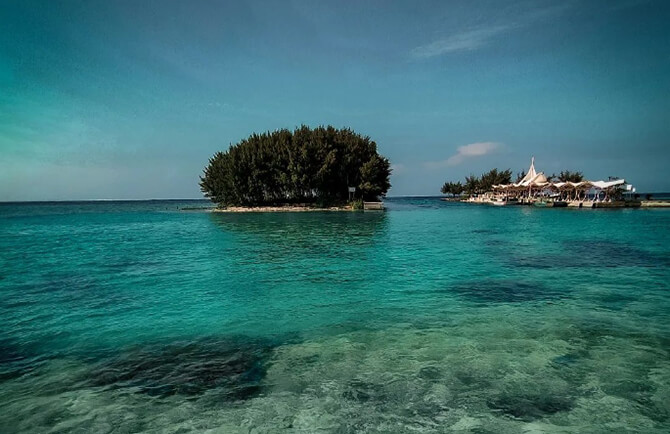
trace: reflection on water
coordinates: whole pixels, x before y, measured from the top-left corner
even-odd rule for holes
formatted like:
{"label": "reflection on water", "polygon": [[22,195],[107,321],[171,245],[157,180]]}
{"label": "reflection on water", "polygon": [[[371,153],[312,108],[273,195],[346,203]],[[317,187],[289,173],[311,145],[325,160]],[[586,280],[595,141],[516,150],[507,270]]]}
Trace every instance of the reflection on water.
{"label": "reflection on water", "polygon": [[[209,214],[213,223],[224,231],[246,237],[258,237],[260,240],[280,246],[293,247],[300,249],[308,249],[339,244],[343,247],[350,244],[359,245],[375,242],[384,242],[384,235],[388,228],[388,214],[383,212],[286,212],[284,213],[213,213]],[[334,243],[335,238],[338,242]]]}

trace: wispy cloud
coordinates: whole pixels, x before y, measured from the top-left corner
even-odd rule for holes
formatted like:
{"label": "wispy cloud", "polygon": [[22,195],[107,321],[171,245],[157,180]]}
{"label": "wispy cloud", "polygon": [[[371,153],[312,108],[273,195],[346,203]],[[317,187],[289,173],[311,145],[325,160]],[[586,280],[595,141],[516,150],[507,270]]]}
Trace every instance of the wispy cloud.
{"label": "wispy cloud", "polygon": [[[562,4],[542,7],[529,11],[525,11],[511,17],[500,17],[490,24],[467,28],[424,45],[413,48],[410,53],[411,57],[418,59],[425,59],[452,53],[477,50],[493,42],[497,37],[543,20],[556,17],[572,7],[571,2],[567,1]],[[644,0],[622,0],[626,1],[646,1]]]}
{"label": "wispy cloud", "polygon": [[412,49],[411,55],[416,58],[428,58],[454,52],[463,51],[471,51],[479,48],[485,45],[496,36],[509,30],[515,26],[495,26],[491,27],[482,27],[458,33],[422,46]]}
{"label": "wispy cloud", "polygon": [[484,156],[494,152],[500,148],[500,143],[494,142],[477,142],[458,147],[457,153],[445,160],[425,163],[426,168],[432,168],[430,169],[454,166],[461,164],[467,159]]}

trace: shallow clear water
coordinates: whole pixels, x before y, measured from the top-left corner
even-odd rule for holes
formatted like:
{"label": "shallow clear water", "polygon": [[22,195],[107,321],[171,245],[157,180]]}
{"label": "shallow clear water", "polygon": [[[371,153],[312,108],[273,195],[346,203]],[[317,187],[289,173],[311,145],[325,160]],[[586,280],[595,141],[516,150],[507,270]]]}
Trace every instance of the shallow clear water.
{"label": "shallow clear water", "polygon": [[51,204],[0,204],[0,432],[177,432],[211,430],[224,433],[315,432],[668,432],[670,421],[670,210],[578,210],[448,204],[435,199],[388,199],[388,212],[345,213],[223,214],[179,210],[190,204],[171,201]]}

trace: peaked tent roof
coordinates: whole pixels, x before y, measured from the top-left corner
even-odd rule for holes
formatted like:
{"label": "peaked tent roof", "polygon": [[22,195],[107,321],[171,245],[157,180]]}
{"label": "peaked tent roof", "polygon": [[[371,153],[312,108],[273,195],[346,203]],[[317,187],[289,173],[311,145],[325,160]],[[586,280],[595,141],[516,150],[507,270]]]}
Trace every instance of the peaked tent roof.
{"label": "peaked tent roof", "polygon": [[624,185],[625,179],[618,179],[607,181],[592,181],[586,180],[579,182],[550,182],[543,172],[536,172],[534,165],[534,157],[532,157],[529,169],[525,176],[518,182],[505,185],[492,185],[493,189],[502,189],[506,190],[515,189],[520,190],[528,187],[553,188],[560,190],[571,189],[583,189],[587,190],[593,188],[605,190],[615,186]]}
{"label": "peaked tent roof", "polygon": [[534,179],[537,175],[536,171],[534,167],[534,157],[532,157],[531,160],[531,164],[527,173],[526,174],[517,184],[522,184],[527,183]]}
{"label": "peaked tent roof", "polygon": [[543,172],[539,172],[527,185],[542,186],[547,185],[548,181],[546,177]]}
{"label": "peaked tent roof", "polygon": [[534,156],[531,159],[531,164],[528,171],[524,177],[518,182],[514,184],[513,183],[514,187],[542,186],[546,185],[549,182],[543,172],[536,172],[534,165]]}

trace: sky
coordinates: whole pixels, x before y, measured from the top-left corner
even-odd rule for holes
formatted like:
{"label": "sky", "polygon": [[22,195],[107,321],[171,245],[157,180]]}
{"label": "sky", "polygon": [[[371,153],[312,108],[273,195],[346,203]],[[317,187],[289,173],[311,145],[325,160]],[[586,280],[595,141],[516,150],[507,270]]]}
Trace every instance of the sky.
{"label": "sky", "polygon": [[591,180],[622,176],[640,191],[670,191],[670,2],[664,0],[550,1],[280,1],[58,1],[2,0],[0,18],[0,201],[171,198],[202,198],[197,182],[211,155],[254,133],[304,125],[347,127],[372,138],[393,166],[390,195],[437,195],[442,184],[494,168],[526,170],[533,155],[537,170],[552,174],[565,169],[582,171]]}

